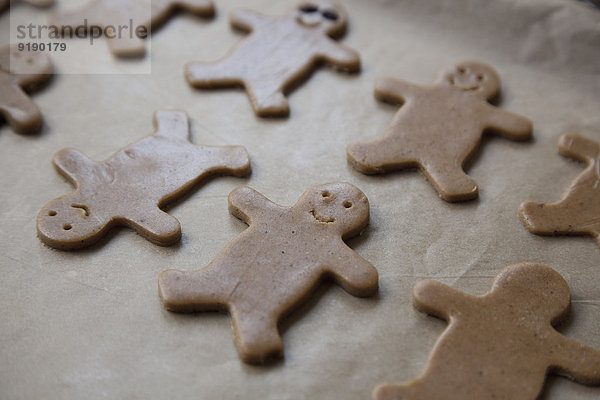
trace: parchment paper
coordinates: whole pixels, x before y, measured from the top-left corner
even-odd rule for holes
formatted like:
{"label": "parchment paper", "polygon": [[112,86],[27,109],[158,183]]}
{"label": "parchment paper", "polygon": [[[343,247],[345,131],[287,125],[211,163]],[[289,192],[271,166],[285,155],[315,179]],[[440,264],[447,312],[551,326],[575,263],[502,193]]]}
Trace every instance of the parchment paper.
{"label": "parchment paper", "polygon": [[[555,142],[561,133],[576,132],[600,141],[600,11],[582,3],[564,0],[536,0],[344,1],[351,20],[343,43],[361,52],[363,73],[351,76],[323,68],[290,96],[292,112],[289,119],[266,120],[255,117],[242,90],[199,91],[188,87],[183,76],[183,65],[190,60],[216,60],[243,36],[231,30],[226,15],[239,5],[277,16],[285,12],[295,1],[216,0],[218,13],[212,21],[181,14],[167,22],[152,38],[152,75],[60,75],[66,65],[56,65],[57,75],[47,87],[33,96],[46,118],[41,135],[18,136],[3,123],[0,132],[0,399],[368,399],[377,383],[400,383],[417,377],[425,367],[430,350],[447,324],[412,309],[411,287],[422,278],[432,278],[475,295],[487,292],[496,273],[506,265],[523,261],[546,263],[564,276],[572,289],[572,318],[559,329],[572,338],[600,349],[600,247],[589,237],[541,237],[530,234],[518,219],[517,206],[524,200],[555,202],[584,166],[558,155]],[[370,299],[354,298],[335,285],[323,285],[307,304],[281,323],[286,359],[266,367],[246,366],[238,360],[228,315],[216,313],[178,315],[163,310],[157,292],[157,275],[166,268],[198,269],[206,265],[245,225],[227,213],[227,194],[237,186],[248,184],[279,204],[292,205],[307,187],[330,181],[348,181],[360,187],[370,199],[372,217],[368,228],[349,244],[380,271],[380,294]],[[152,112],[165,108],[183,109],[191,116],[193,141],[198,144],[247,146],[254,171],[249,179],[213,178],[167,210],[182,223],[182,243],[168,248],[158,247],[127,229],[119,230],[88,251],[63,252],[44,247],[35,235],[35,216],[46,202],[71,191],[73,187],[53,170],[50,159],[57,150],[73,146],[97,161],[152,132]],[[444,203],[419,171],[410,171],[372,177],[359,174],[346,163],[346,144],[381,137],[397,108],[373,99],[373,82],[379,76],[391,76],[422,84],[431,82],[441,67],[461,59],[476,59],[493,65],[503,78],[499,107],[531,117],[535,126],[533,141],[521,144],[490,135],[467,170],[480,186],[480,200],[459,204]],[[600,391],[559,378],[549,378],[542,399],[597,399]],[[114,59],[101,42],[93,48],[81,46],[95,62],[107,63],[117,73],[125,61]],[[44,23],[49,11],[15,3],[12,12]],[[7,38],[9,16],[0,14],[2,37]]]}

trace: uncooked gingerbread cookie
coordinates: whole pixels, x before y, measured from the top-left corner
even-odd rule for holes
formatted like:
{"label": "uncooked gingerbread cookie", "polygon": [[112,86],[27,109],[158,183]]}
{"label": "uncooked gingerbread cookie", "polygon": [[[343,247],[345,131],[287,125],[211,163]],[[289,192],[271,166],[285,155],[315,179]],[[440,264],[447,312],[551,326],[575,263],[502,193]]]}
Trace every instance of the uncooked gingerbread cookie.
{"label": "uncooked gingerbread cookie", "polygon": [[538,398],[548,372],[565,376],[580,383],[592,385],[600,383],[600,352],[576,342],[557,332],[553,326],[568,314],[570,303],[569,287],[562,277],[552,269],[544,265],[529,263],[521,263],[504,268],[496,277],[490,292],[483,296],[471,296],[435,281],[422,281],[416,284],[413,290],[414,305],[417,309],[448,321],[449,325],[435,345],[424,373],[417,379],[402,385],[381,384],[372,394],[375,400],[435,400],[450,399],[473,400],[490,399],[533,400]]}
{"label": "uncooked gingerbread cookie", "polygon": [[15,132],[24,133],[30,133],[38,131],[42,125],[43,119],[40,111],[23,89],[32,90],[37,86],[47,81],[51,76],[53,69],[51,62],[47,55],[41,52],[20,51],[15,48],[5,47],[0,50],[0,114],[10,125]]}
{"label": "uncooked gingerbread cookie", "polygon": [[42,209],[37,218],[37,229],[39,238],[50,246],[60,249],[75,249],[90,245],[98,240],[112,227],[122,225],[130,227],[147,239],[159,245],[169,245],[179,240],[181,233],[179,221],[159,208],[186,192],[202,179],[213,174],[229,174],[242,177],[250,172],[249,158],[245,149],[239,146],[214,147],[193,145],[189,139],[189,125],[187,116],[184,112],[172,111],[159,111],[154,114],[155,133],[119,151],[106,161],[96,163],[75,149],[65,149],[58,152],[54,158],[55,168],[76,186],[76,192],[51,201]]}
{"label": "uncooked gingerbread cookie", "polygon": [[494,97],[500,89],[500,80],[496,70],[485,64],[469,61],[443,69],[434,85],[420,86],[390,78],[377,80],[374,93],[378,99],[388,102],[404,104],[394,117],[383,138],[367,143],[358,143],[348,146],[347,152],[349,161],[359,171],[366,174],[384,173],[390,171],[417,166],[422,170],[444,200],[452,202],[469,200],[478,197],[478,185],[464,172],[463,165],[478,145],[484,131],[491,130],[513,140],[525,140],[531,137],[532,123],[526,118],[500,109],[485,101]]}
{"label": "uncooked gingerbread cookie", "polygon": [[244,85],[256,114],[262,117],[283,117],[289,115],[289,105],[285,92],[311,73],[321,62],[325,62],[338,69],[354,72],[360,70],[360,59],[357,53],[336,42],[333,38],[341,35],[346,30],[347,16],[342,6],[338,2],[313,1],[301,3],[285,17],[271,17],[248,10],[239,10],[232,13],[230,19],[233,27],[252,32],[232,50],[226,57],[212,64],[200,63],[191,63],[186,66],[185,72],[187,80],[193,86],[205,88]]}
{"label": "uncooked gingerbread cookie", "polygon": [[52,24],[61,27],[68,27],[72,29],[85,28],[90,33],[95,28],[103,31],[113,54],[117,56],[144,56],[146,49],[143,38],[150,33],[151,27],[155,28],[165,22],[176,10],[181,9],[196,15],[211,17],[214,13],[214,8],[211,0],[93,0],[84,8],[79,10],[59,13],[52,18]]}
{"label": "uncooked gingerbread cookie", "polygon": [[558,145],[560,154],[587,163],[587,168],[575,180],[559,202],[548,204],[529,202],[522,203],[519,208],[519,214],[522,220],[530,231],[535,234],[546,235],[590,235],[595,237],[600,245],[600,143],[575,134],[565,134],[560,137]]}
{"label": "uncooked gingerbread cookie", "polygon": [[[21,0],[19,1],[25,2],[34,6],[39,7],[47,7],[51,6],[54,2],[54,0]],[[11,0],[0,0],[0,12],[4,10],[10,6]]]}
{"label": "uncooked gingerbread cookie", "polygon": [[277,326],[279,319],[303,301],[324,277],[329,277],[351,294],[357,296],[370,296],[378,289],[378,274],[375,268],[346,245],[343,240],[359,234],[369,220],[369,204],[365,194],[349,183],[331,183],[309,188],[293,207],[279,206],[249,187],[238,188],[229,195],[229,209],[232,214],[247,223],[249,227],[229,243],[207,267],[198,271],[184,272],[169,269],[161,274],[159,280],[159,293],[166,309],[177,312],[190,312],[216,310],[228,310],[231,315],[239,355],[244,362],[260,363],[283,354],[283,345]]}

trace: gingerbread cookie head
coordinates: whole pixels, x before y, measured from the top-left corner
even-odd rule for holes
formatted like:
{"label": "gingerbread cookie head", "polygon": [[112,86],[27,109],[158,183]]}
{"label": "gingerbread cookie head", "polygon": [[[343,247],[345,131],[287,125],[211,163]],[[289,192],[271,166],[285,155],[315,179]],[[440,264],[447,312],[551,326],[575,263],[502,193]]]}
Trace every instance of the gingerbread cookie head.
{"label": "gingerbread cookie head", "polygon": [[[559,273],[544,265],[527,263],[520,263],[506,268],[497,275],[491,290],[494,297],[507,299],[501,303],[519,307],[524,312],[530,315],[530,319],[536,319],[551,323],[555,322],[562,317],[569,307],[570,301],[570,291],[568,285]],[[521,304],[514,304],[517,298]]]}
{"label": "gingerbread cookie head", "polygon": [[331,183],[313,187],[304,193],[294,208],[300,207],[306,211],[315,224],[329,227],[342,235],[343,238],[349,237],[355,235],[367,224],[369,217],[369,203],[367,198],[361,190],[350,184],[346,183]]}
{"label": "gingerbread cookie head", "polygon": [[76,194],[62,197],[54,200],[49,203],[42,209],[38,215],[38,234],[44,242],[56,248],[64,248],[65,244],[70,247],[78,247],[77,242],[88,242],[90,237],[97,237],[101,235],[107,227],[107,222],[105,218],[100,218],[96,209],[88,204],[77,202]]}
{"label": "gingerbread cookie head", "polygon": [[343,34],[347,25],[347,15],[343,7],[338,2],[324,1],[316,0],[318,1],[308,1],[300,3],[293,12],[293,14],[297,22],[304,26],[322,30],[328,35],[334,37]]}
{"label": "gingerbread cookie head", "polygon": [[464,61],[441,70],[438,76],[438,84],[448,86],[456,90],[485,99],[491,99],[497,94],[500,88],[500,79],[498,74],[490,65],[472,61]]}

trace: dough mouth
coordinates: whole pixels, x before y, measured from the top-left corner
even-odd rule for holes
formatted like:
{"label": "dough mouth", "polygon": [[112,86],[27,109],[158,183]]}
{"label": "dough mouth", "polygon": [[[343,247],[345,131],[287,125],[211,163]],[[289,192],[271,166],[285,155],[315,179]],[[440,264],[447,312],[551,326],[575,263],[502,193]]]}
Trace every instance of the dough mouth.
{"label": "dough mouth", "polygon": [[329,224],[329,223],[333,223],[335,222],[335,218],[329,218],[323,217],[316,213],[315,209],[311,209],[310,212],[310,213],[312,216],[317,222]]}
{"label": "dough mouth", "polygon": [[451,84],[461,90],[466,91],[475,91],[479,89],[479,84],[462,84],[458,82],[457,82],[455,78],[451,78],[450,81]]}

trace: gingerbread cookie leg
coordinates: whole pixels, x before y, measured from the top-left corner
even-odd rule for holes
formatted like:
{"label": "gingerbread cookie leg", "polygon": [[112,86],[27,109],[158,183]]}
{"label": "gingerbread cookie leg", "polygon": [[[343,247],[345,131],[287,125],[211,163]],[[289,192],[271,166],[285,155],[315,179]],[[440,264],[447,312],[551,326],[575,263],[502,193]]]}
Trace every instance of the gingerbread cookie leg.
{"label": "gingerbread cookie leg", "polygon": [[280,358],[283,354],[283,343],[278,331],[277,322],[277,316],[269,313],[253,310],[239,309],[234,303],[230,308],[231,316],[235,334],[235,339],[239,355],[244,362],[261,364],[271,359]]}
{"label": "gingerbread cookie leg", "polygon": [[279,86],[274,85],[267,82],[257,83],[250,81],[245,81],[245,86],[251,100],[253,108],[258,116],[263,117],[277,117],[289,115],[290,110],[289,103],[286,97]]}
{"label": "gingerbread cookie leg", "polygon": [[18,87],[14,87],[10,89],[10,94],[6,95],[6,99],[4,104],[0,104],[0,112],[6,119],[13,129],[18,133],[25,133],[38,131],[41,127],[43,119],[40,111],[36,104]]}
{"label": "gingerbread cookie leg", "polygon": [[478,187],[474,180],[469,177],[458,163],[454,161],[439,158],[434,160],[424,160],[421,162],[422,170],[435,187],[438,192],[440,197],[445,200],[451,202],[457,202],[472,199],[478,197]]}

